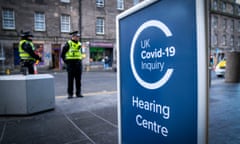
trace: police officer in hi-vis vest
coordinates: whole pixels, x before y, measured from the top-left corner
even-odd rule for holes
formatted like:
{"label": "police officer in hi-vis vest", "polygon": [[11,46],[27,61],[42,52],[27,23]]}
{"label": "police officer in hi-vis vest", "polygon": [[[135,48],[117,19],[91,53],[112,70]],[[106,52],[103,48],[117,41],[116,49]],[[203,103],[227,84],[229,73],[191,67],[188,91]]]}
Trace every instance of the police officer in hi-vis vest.
{"label": "police officer in hi-vis vest", "polygon": [[21,68],[21,72],[26,75],[27,73],[32,74],[34,74],[34,63],[37,62],[41,61],[41,57],[40,57],[34,53],[35,49],[34,44],[32,42],[33,35],[28,31],[26,32],[21,32],[21,39],[19,43],[19,49],[18,47],[19,54],[21,61],[20,60]]}
{"label": "police officer in hi-vis vest", "polygon": [[69,99],[73,98],[73,91],[74,81],[75,79],[75,84],[76,92],[75,90],[76,97],[83,97],[81,93],[81,84],[82,66],[82,58],[83,58],[81,50],[81,44],[79,41],[80,33],[79,35],[78,31],[75,31],[70,33],[71,37],[71,40],[68,40],[64,46],[62,50],[62,52],[61,56],[63,60],[67,67],[68,77],[68,89],[67,87],[68,97]]}

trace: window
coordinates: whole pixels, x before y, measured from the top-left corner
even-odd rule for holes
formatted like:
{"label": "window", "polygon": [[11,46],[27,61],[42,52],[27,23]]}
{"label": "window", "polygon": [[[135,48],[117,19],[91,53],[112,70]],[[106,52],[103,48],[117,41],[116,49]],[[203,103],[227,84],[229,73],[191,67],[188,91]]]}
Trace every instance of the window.
{"label": "window", "polygon": [[240,4],[240,0],[235,0],[237,4]]}
{"label": "window", "polygon": [[60,0],[60,2],[66,3],[70,3],[70,0]]}
{"label": "window", "polygon": [[217,46],[218,42],[218,38],[217,40],[218,36],[217,34],[214,34],[212,38],[211,36],[212,41],[212,45]]}
{"label": "window", "polygon": [[9,9],[3,9],[2,14],[2,23],[3,29],[11,29],[9,30],[15,29],[15,15],[13,10]]}
{"label": "window", "polygon": [[96,0],[96,6],[99,7],[104,7],[104,0]]}
{"label": "window", "polygon": [[213,16],[211,22],[211,26],[216,29],[218,26],[218,17],[217,16]]}
{"label": "window", "polygon": [[117,0],[117,9],[120,10],[124,10],[124,0]]}
{"label": "window", "polygon": [[231,20],[230,29],[231,32],[235,31],[234,30],[234,20]]}
{"label": "window", "polygon": [[237,46],[240,47],[240,36],[238,36]]}
{"label": "window", "polygon": [[218,4],[217,0],[214,0],[212,5],[212,9],[215,10],[219,9],[218,8]]}
{"label": "window", "polygon": [[240,21],[238,21],[238,32],[240,32]]}
{"label": "window", "polygon": [[237,9],[237,14],[239,17],[240,13],[240,6],[238,4]]}
{"label": "window", "polygon": [[225,12],[226,12],[226,3],[224,2],[222,2],[222,11]]}
{"label": "window", "polygon": [[227,40],[226,35],[223,35],[222,38],[222,45],[226,46],[227,42]]}
{"label": "window", "polygon": [[96,34],[104,34],[104,19],[102,18],[97,18],[96,23]]}
{"label": "window", "polygon": [[139,3],[139,0],[133,0],[133,5],[135,5]]}
{"label": "window", "polygon": [[230,46],[234,46],[234,37],[233,34],[230,38]]}
{"label": "window", "polygon": [[229,13],[233,14],[234,10],[234,8],[232,4],[229,4]]}
{"label": "window", "polygon": [[45,17],[44,13],[42,13],[36,12],[34,16],[34,22],[35,26],[34,24],[35,31],[45,31],[46,30],[45,23]]}
{"label": "window", "polygon": [[222,27],[224,31],[226,31],[227,25],[227,19],[225,18],[224,17]]}
{"label": "window", "polygon": [[61,32],[70,32],[70,16],[66,15],[62,15],[61,18]]}

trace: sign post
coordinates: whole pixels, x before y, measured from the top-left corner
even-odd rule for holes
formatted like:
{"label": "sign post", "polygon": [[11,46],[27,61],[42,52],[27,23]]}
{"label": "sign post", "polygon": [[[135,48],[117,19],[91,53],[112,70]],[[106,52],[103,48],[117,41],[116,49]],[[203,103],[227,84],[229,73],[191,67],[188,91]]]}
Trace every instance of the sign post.
{"label": "sign post", "polygon": [[119,93],[118,97],[119,103],[118,107],[119,125],[119,144],[144,144],[148,143],[155,144],[204,144],[207,140],[207,58],[207,53],[205,35],[204,1],[200,0],[151,0],[143,2],[117,16],[117,36],[118,58],[118,89]]}

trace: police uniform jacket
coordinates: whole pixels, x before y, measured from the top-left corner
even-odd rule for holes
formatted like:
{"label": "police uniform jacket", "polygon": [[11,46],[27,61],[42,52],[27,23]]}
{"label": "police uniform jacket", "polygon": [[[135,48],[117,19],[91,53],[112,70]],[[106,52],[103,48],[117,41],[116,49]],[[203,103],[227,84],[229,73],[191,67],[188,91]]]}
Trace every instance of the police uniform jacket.
{"label": "police uniform jacket", "polygon": [[30,61],[40,60],[41,62],[41,58],[37,55],[34,52],[35,49],[33,44],[31,40],[26,39],[22,39],[19,43],[19,49],[18,47],[19,53],[21,60],[32,60]]}
{"label": "police uniform jacket", "polygon": [[63,48],[61,56],[64,62],[67,64],[70,62],[77,62],[82,60],[81,45],[81,43],[79,41],[69,40],[65,45]]}

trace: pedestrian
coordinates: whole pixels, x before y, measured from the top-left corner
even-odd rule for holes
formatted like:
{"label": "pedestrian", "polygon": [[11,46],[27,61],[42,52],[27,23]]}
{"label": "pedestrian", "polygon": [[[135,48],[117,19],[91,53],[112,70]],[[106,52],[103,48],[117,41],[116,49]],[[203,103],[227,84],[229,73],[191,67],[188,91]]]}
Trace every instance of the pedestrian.
{"label": "pedestrian", "polygon": [[105,56],[104,61],[104,69],[108,69],[109,65],[109,60],[108,56]]}
{"label": "pedestrian", "polygon": [[71,40],[68,40],[64,46],[62,50],[61,57],[66,65],[67,66],[68,78],[68,89],[67,87],[68,99],[69,99],[73,98],[73,94],[74,79],[75,81],[75,85],[76,91],[75,93],[76,97],[83,97],[83,95],[81,93],[81,84],[82,66],[82,57],[83,59],[81,48],[81,42],[79,42],[80,35],[77,30],[68,34],[72,35],[71,36]]}
{"label": "pedestrian", "polygon": [[41,57],[34,53],[35,49],[33,42],[32,44],[32,41],[33,35],[28,31],[26,32],[21,32],[21,39],[19,43],[19,48],[18,48],[20,59],[21,71],[24,75],[29,74],[34,74],[34,63],[38,63],[42,60]]}

